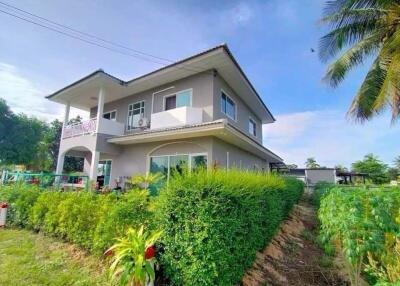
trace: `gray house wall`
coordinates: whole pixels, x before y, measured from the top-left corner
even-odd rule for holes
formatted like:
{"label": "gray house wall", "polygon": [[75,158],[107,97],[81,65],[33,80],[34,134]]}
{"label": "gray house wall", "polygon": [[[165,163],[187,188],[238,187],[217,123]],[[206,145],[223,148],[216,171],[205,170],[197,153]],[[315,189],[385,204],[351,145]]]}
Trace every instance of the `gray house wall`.
{"label": "gray house wall", "polygon": [[[252,170],[256,169],[259,170],[269,170],[269,162],[258,157],[252,154],[233,145],[221,140],[217,138],[213,138],[212,148],[213,156],[213,161],[218,167],[223,168],[236,168]],[[229,161],[229,165],[227,165],[227,161]]]}
{"label": "gray house wall", "polygon": [[[183,90],[192,89],[192,107],[203,108],[203,121],[208,122],[213,120],[213,91],[212,87],[213,81],[213,75],[211,71],[201,73],[176,81],[136,94],[111,102],[104,104],[104,113],[115,110],[117,111],[116,118],[118,122],[125,124],[127,123],[128,109],[129,105],[141,101],[145,100],[145,117],[151,119],[151,114],[153,93],[157,93],[154,96],[154,103],[153,108],[155,113],[163,111],[164,103],[164,97]],[[97,112],[97,107],[93,107],[90,112],[90,117],[92,118],[96,116]]]}
{"label": "gray house wall", "polygon": [[[214,121],[223,118],[227,118],[234,126],[238,128],[247,135],[253,138],[260,143],[262,143],[262,125],[261,120],[257,117],[240,97],[234,91],[225,81],[221,76],[217,75],[214,79],[214,117]],[[237,110],[237,119],[233,120],[221,112],[221,93],[222,89],[229,96],[230,96],[236,104]],[[256,132],[256,137],[249,133],[249,118],[251,118],[255,121],[257,125]]]}

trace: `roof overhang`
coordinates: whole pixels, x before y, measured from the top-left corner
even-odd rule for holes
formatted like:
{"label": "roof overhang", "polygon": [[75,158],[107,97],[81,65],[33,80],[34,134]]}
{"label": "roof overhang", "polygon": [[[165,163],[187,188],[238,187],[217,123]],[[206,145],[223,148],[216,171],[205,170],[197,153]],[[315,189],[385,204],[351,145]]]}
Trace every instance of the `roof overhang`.
{"label": "roof overhang", "polygon": [[208,72],[212,73],[215,71],[230,85],[258,117],[261,119],[262,123],[269,123],[276,121],[250,82],[226,45],[221,45],[180,61],[164,67],[152,72],[129,81],[124,81],[110,75],[101,70],[95,72],[46,97],[55,102],[64,104],[68,102],[73,107],[85,110],[90,110],[90,108],[97,106],[97,97],[101,86],[106,90],[105,102],[111,102],[127,96],[148,90],[203,72]]}
{"label": "roof overhang", "polygon": [[272,152],[256,141],[246,135],[225,120],[218,120],[216,121],[185,127],[180,127],[157,130],[151,130],[138,133],[110,138],[106,141],[110,143],[121,145],[130,145],[139,144],[162,141],[186,139],[189,138],[210,136],[215,137],[236,146],[270,162],[281,162],[284,160]]}

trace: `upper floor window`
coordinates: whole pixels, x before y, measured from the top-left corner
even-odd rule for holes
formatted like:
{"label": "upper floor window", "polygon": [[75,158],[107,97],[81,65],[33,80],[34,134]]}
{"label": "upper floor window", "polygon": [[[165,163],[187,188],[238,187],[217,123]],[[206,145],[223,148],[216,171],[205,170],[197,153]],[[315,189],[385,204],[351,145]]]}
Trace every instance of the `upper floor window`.
{"label": "upper floor window", "polygon": [[221,112],[222,112],[232,119],[235,120],[236,120],[236,105],[234,101],[225,93],[222,90],[221,92]]}
{"label": "upper floor window", "polygon": [[129,130],[134,129],[139,127],[138,124],[139,119],[143,118],[144,117],[145,109],[145,103],[144,101],[140,101],[129,105],[128,110],[128,115],[127,130]]}
{"label": "upper floor window", "polygon": [[258,136],[256,134],[256,130],[257,126],[255,121],[253,119],[249,118],[249,133],[254,136]]}
{"label": "upper floor window", "polygon": [[116,121],[116,112],[115,110],[113,111],[103,113],[103,118],[110,120]]}
{"label": "upper floor window", "polygon": [[168,110],[173,109],[180,107],[187,106],[191,106],[192,104],[192,88],[188,90],[180,91],[175,94],[171,95],[165,97],[164,102],[164,110]]}

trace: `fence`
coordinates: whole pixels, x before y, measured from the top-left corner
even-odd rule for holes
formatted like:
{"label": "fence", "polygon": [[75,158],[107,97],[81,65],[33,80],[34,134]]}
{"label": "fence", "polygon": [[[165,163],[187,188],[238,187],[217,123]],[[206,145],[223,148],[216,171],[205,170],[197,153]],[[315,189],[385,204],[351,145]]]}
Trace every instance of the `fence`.
{"label": "fence", "polygon": [[52,186],[58,189],[67,188],[85,189],[88,190],[89,188],[89,176],[73,175],[69,175],[49,173],[39,173],[19,172],[15,172],[3,171],[1,179],[1,184],[24,183],[37,185],[43,188],[50,187]]}

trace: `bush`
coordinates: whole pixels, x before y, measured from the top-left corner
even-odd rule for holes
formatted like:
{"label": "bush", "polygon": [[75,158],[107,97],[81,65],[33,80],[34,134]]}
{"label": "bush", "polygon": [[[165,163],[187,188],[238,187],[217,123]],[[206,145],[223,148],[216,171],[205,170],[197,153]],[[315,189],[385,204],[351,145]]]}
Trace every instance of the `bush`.
{"label": "bush", "polygon": [[162,240],[165,250],[160,260],[169,278],[177,285],[231,285],[239,281],[247,268],[251,266],[254,261],[257,250],[261,249],[270,241],[280,224],[303,193],[303,184],[295,179],[255,173],[231,170],[232,171],[201,172],[188,176],[172,178],[166,188],[161,191],[158,209],[159,227],[165,231]]}
{"label": "bush", "polygon": [[353,285],[357,285],[361,272],[363,271],[373,277],[378,281],[385,282],[394,282],[400,280],[400,258],[398,254],[400,250],[400,242],[399,238],[400,230],[400,191],[397,189],[385,189],[385,188],[369,190],[362,188],[341,188],[337,187],[322,199],[318,215],[321,222],[321,237],[327,242],[333,243],[344,256],[351,266],[348,270],[352,278]]}
{"label": "bush", "polygon": [[327,194],[335,187],[337,186],[336,184],[323,181],[321,182],[319,182],[315,185],[314,190],[312,194],[312,202],[315,206],[319,207],[321,199]]}
{"label": "bush", "polygon": [[8,225],[27,227],[67,240],[81,247],[96,253],[101,253],[114,243],[116,238],[125,232],[130,227],[136,227],[140,225],[147,225],[151,221],[152,213],[148,210],[149,204],[149,197],[146,191],[133,190],[117,198],[115,194],[100,195],[89,192],[60,192],[40,190],[36,187],[29,185],[0,186],[0,200],[8,201],[10,205],[7,220]]}

